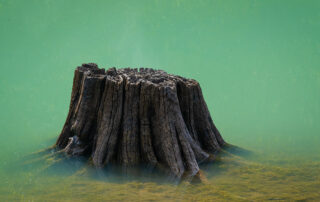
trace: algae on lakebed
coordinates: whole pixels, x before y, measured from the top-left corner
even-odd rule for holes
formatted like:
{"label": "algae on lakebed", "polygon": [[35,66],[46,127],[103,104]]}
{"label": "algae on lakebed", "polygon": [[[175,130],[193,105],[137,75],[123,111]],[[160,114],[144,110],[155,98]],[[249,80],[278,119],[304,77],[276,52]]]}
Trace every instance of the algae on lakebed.
{"label": "algae on lakebed", "polygon": [[[215,201],[250,201],[273,200],[282,200],[286,201],[295,200],[320,200],[320,162],[305,161],[300,164],[288,164],[284,165],[268,164],[259,163],[251,159],[246,158],[233,155],[223,155],[218,162],[202,167],[208,178],[208,182],[197,184],[191,184],[188,182],[183,182],[178,184],[163,181],[139,179],[138,178],[125,180],[112,176],[97,178],[92,177],[93,171],[87,165],[80,162],[74,162],[66,166],[58,163],[52,158],[40,166],[38,172],[19,172],[15,178],[16,179],[11,185],[0,189],[0,200],[5,201],[9,200],[38,201],[101,201],[109,200],[114,201],[126,200],[133,201]],[[63,173],[64,174],[47,172],[48,168],[43,166],[49,164],[54,161],[57,167],[53,170],[63,169],[67,172]],[[22,179],[31,180],[29,184]],[[79,165],[71,169],[71,165]]]}

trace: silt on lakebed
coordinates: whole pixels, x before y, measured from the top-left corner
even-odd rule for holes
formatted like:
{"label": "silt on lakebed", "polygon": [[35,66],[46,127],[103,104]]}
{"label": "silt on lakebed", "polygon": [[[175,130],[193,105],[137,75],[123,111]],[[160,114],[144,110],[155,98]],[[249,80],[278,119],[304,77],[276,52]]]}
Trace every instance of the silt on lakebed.
{"label": "silt on lakebed", "polygon": [[124,169],[142,165],[163,170],[169,175],[178,178],[197,179],[202,178],[199,164],[213,162],[217,153],[225,147],[231,147],[223,139],[213,122],[203,96],[199,83],[195,80],[169,74],[161,70],[146,68],[135,69],[127,68],[119,69],[111,68],[106,71],[93,63],[88,63],[76,68],[73,83],[69,112],[64,126],[55,146],[61,152],[71,156],[87,156],[89,161],[96,167],[101,168],[111,165],[119,165]]}

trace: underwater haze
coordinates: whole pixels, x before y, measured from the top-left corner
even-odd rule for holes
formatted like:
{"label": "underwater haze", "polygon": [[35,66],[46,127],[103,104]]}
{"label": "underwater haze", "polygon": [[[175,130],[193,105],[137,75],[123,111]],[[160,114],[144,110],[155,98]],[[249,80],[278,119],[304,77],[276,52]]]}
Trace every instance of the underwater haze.
{"label": "underwater haze", "polygon": [[[290,201],[295,200],[320,201],[320,9],[320,1],[316,0],[124,0],[90,0],[0,0],[0,138],[0,201],[117,201],[121,200],[138,201],[254,201],[277,200]],[[104,173],[97,177],[93,170],[80,160],[56,163],[54,157],[50,156],[30,160],[32,155],[53,145],[61,131],[68,112],[74,69],[81,64],[93,62],[104,68],[114,67],[149,67],[159,69],[199,81],[214,122],[227,142],[250,151],[251,156],[233,155],[222,156],[220,162],[202,168],[208,179],[205,183],[198,184],[166,182],[162,179],[149,179],[131,176],[126,179]]]}

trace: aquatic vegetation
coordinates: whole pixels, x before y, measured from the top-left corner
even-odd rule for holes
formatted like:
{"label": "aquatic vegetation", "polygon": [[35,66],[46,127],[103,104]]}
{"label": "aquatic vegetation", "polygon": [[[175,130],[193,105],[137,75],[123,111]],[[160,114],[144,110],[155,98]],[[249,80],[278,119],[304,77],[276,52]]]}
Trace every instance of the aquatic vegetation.
{"label": "aquatic vegetation", "polygon": [[[10,186],[1,188],[0,200],[23,200],[50,201],[61,200],[66,201],[111,200],[115,201],[119,200],[142,201],[140,200],[157,201],[206,201],[211,200],[228,201],[232,200],[239,201],[284,200],[284,201],[297,200],[301,200],[316,201],[320,199],[320,162],[311,161],[300,164],[292,164],[281,165],[263,164],[250,159],[245,156],[240,156],[226,152],[219,156],[219,161],[215,163],[202,166],[204,173],[208,178],[207,182],[196,184],[185,181],[178,183],[157,179],[138,177],[129,178],[113,175],[107,175],[103,178],[94,178],[97,172],[88,165],[79,161],[75,161],[71,165],[69,160],[64,162],[62,157],[41,153],[42,158],[31,162],[44,162],[36,165],[40,168],[35,172],[18,172]],[[30,183],[23,182],[31,179]],[[60,169],[65,172],[57,172]],[[49,168],[55,165],[54,169]]]}

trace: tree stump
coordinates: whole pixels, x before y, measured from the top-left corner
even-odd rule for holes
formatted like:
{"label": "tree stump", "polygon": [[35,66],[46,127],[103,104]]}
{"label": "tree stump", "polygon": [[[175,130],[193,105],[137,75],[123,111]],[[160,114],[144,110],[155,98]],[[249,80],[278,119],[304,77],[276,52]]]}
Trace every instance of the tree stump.
{"label": "tree stump", "polygon": [[199,164],[208,160],[226,144],[212,120],[198,82],[192,79],[187,79],[179,76],[168,74],[164,71],[147,68],[134,69],[128,68],[119,69],[111,68],[106,71],[93,63],[88,63],[76,68],[74,76],[70,106],[68,115],[62,131],[56,143],[57,148],[72,156],[89,155],[94,166],[103,167],[109,164],[114,164],[126,166],[132,166],[142,164],[165,168],[175,177],[180,178],[185,175],[194,176],[199,172]]}

